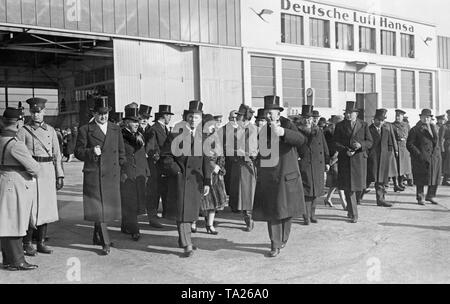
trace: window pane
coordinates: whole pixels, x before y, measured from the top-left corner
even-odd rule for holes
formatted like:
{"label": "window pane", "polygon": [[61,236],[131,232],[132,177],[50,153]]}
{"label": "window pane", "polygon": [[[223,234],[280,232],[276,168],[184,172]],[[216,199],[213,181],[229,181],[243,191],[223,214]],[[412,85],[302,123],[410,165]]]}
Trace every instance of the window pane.
{"label": "window pane", "polygon": [[339,71],[338,74],[338,87],[339,91],[344,92],[346,91],[345,80],[346,82],[346,77],[345,72],[341,71]]}
{"label": "window pane", "polygon": [[281,36],[282,42],[286,43],[302,45],[303,43],[303,16],[298,16],[286,14],[281,14],[281,29],[282,31]]}
{"label": "window pane", "polygon": [[336,47],[337,49],[348,50],[353,50],[353,25],[346,24],[340,23],[336,23]]}
{"label": "window pane", "polygon": [[412,35],[405,34],[401,34],[401,49],[402,51],[401,56],[404,57],[414,58],[415,57],[415,53],[414,36]]}
{"label": "window pane", "polygon": [[388,108],[397,108],[397,87],[396,70],[392,69],[382,69],[382,103],[383,107]]}
{"label": "window pane", "polygon": [[420,108],[426,108],[431,109],[433,106],[433,102],[432,81],[432,74],[430,73],[420,72],[419,75],[419,81],[420,103]]}
{"label": "window pane", "polygon": [[316,93],[314,106],[321,107],[331,107],[331,100],[330,69],[330,64],[328,63],[311,62],[311,84],[312,88],[314,88]]}
{"label": "window pane", "polygon": [[360,51],[363,52],[370,52],[372,53],[376,52],[376,48],[375,29],[364,27],[361,26],[359,30],[360,34]]}
{"label": "window pane", "polygon": [[370,93],[374,92],[375,83],[374,78],[375,80],[374,74],[363,74],[364,80],[364,92],[366,93]]}
{"label": "window pane", "polygon": [[381,30],[381,44],[382,48],[381,51],[383,55],[388,55],[395,56],[396,54],[396,33],[394,32]]}
{"label": "window pane", "polygon": [[310,18],[310,46],[325,47],[329,47],[329,21],[312,18]]}
{"label": "window pane", "polygon": [[357,73],[356,76],[356,92],[361,93],[365,92],[364,91],[364,79],[363,74],[359,73]]}
{"label": "window pane", "polygon": [[347,92],[355,92],[355,73],[351,72],[346,72],[346,86]]}
{"label": "window pane", "polygon": [[401,72],[402,76],[402,107],[405,108],[415,108],[415,75],[413,71],[403,71]]}
{"label": "window pane", "polygon": [[283,60],[282,63],[283,94],[283,105],[286,107],[299,107],[304,104],[304,64],[302,61],[288,60]]}
{"label": "window pane", "polygon": [[264,103],[264,96],[269,95],[275,94],[275,62],[274,58],[258,57],[251,56],[251,61],[252,88],[252,107],[263,107]]}

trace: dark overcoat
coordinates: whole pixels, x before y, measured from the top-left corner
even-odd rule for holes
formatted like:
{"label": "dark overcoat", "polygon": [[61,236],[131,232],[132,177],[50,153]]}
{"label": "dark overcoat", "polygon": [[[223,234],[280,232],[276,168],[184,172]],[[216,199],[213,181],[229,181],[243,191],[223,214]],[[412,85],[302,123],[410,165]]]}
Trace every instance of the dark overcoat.
{"label": "dark overcoat", "polygon": [[299,161],[300,170],[302,179],[305,197],[321,197],[324,193],[324,177],[325,167],[329,162],[330,159],[328,146],[322,130],[319,128],[313,128],[309,134],[304,131],[300,127],[300,131],[307,139],[306,143],[298,147]]}
{"label": "dark overcoat", "polygon": [[143,136],[139,134],[142,139],[142,144],[140,145],[137,143],[131,133],[127,130],[123,128],[125,154],[126,160],[121,169],[122,174],[125,173],[127,177],[121,184],[121,194],[122,204],[131,204],[139,214],[145,213],[147,196],[146,195],[146,184],[147,180],[150,176],[150,172],[147,161]]}
{"label": "dark overcoat", "polygon": [[408,150],[411,154],[413,178],[416,185],[438,185],[440,181],[441,175],[442,158],[441,153],[441,147],[439,143],[439,138],[436,126],[431,123],[432,136],[428,130],[427,125],[419,121],[416,126],[411,129],[408,136],[407,145]]}
{"label": "dark overcoat", "polygon": [[[342,190],[355,192],[364,190],[366,187],[368,150],[372,147],[372,137],[369,130],[369,125],[364,121],[357,119],[354,129],[352,129],[350,120],[345,120],[337,124],[334,135],[335,144],[336,148],[339,152],[338,159],[338,187]],[[347,151],[351,149],[353,141],[361,144],[361,148],[351,157],[347,156]]]}
{"label": "dark overcoat", "polygon": [[440,140],[442,152],[442,173],[446,175],[450,175],[450,122],[448,122],[440,128],[439,133]]}
{"label": "dark overcoat", "polygon": [[[191,146],[191,156],[183,154],[180,156],[175,155],[175,160],[181,169],[181,173],[169,181],[169,188],[168,201],[169,205],[176,206],[176,222],[192,222],[198,220],[200,210],[201,200],[204,193],[204,186],[211,186],[211,176],[214,169],[208,159],[202,153],[198,153],[197,149],[195,154],[192,147],[195,145],[200,146],[200,151],[202,146],[203,138],[201,125],[196,129],[195,138],[190,140]],[[184,137],[190,133],[185,130],[180,132],[176,131],[175,140],[179,143],[178,148],[183,149],[183,144],[190,144],[187,139],[182,140],[177,136]],[[172,213],[167,216],[173,218]]]}
{"label": "dark overcoat", "polygon": [[[279,138],[278,148],[279,152],[278,162],[272,166],[264,166],[264,161],[271,157],[261,155],[261,161],[258,166],[257,171],[257,180],[254,203],[253,216],[256,221],[273,221],[302,216],[305,212],[305,204],[302,180],[298,164],[298,156],[297,147],[302,145],[306,142],[306,138],[299,132],[297,128],[292,122],[282,116],[280,119],[281,127],[285,128],[285,135]],[[276,136],[271,129],[271,125],[265,125],[260,132],[260,145],[262,134],[269,134],[267,141],[271,141],[271,136]],[[273,154],[269,156],[275,157]]]}
{"label": "dark overcoat", "polygon": [[369,149],[368,164],[367,183],[376,182],[387,184],[390,176],[389,172],[391,162],[395,161],[394,152],[398,150],[393,130],[391,124],[385,123],[381,128],[381,135],[377,130],[374,124],[370,125],[369,129],[373,140],[373,144],[370,150]]}
{"label": "dark overcoat", "polygon": [[[120,184],[121,167],[125,162],[125,154],[123,138],[120,127],[108,121],[106,137],[94,120],[87,125],[83,126],[79,129],[75,150],[75,157],[84,162],[83,173],[84,173],[83,186],[84,217],[86,221],[105,222],[116,220],[121,218],[121,207]],[[101,148],[102,153],[100,157],[95,156],[94,149],[98,144]]]}

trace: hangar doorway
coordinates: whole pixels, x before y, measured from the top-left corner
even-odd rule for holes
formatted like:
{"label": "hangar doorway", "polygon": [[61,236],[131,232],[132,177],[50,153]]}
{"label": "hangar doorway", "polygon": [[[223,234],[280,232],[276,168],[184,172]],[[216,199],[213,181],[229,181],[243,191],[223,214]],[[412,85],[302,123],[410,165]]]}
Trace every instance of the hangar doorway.
{"label": "hangar doorway", "polygon": [[41,97],[47,99],[46,121],[53,126],[60,128],[69,128],[78,127],[88,122],[91,96],[99,94],[108,96],[114,111],[114,73],[113,44],[111,38],[34,30],[10,29],[0,30],[0,109],[2,113],[6,106],[18,107],[21,103],[25,108],[26,116],[29,115],[25,101],[31,97]]}

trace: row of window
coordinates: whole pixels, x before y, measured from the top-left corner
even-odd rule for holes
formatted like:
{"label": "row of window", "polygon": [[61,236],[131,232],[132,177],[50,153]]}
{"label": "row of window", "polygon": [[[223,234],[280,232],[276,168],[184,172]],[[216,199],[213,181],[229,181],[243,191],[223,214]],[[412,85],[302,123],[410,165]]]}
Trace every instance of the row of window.
{"label": "row of window", "polygon": [[[305,73],[304,62],[299,60],[282,59],[282,81],[283,103],[285,107],[301,107],[305,103]],[[276,94],[275,58],[251,56],[252,103],[254,107],[263,107],[263,96]],[[314,107],[331,107],[331,72],[329,63],[317,62],[312,61],[310,65],[311,81],[311,87],[315,89]],[[371,93],[376,92],[376,74],[345,71],[338,71],[338,88],[340,92]],[[398,108],[397,69],[382,69],[382,93],[380,97],[382,101],[382,106],[386,108]],[[401,70],[401,84],[402,108],[416,109],[415,71]],[[432,73],[419,72],[419,108],[433,108],[433,86]]]}
{"label": "row of window", "polygon": [[[281,41],[284,43],[304,45],[304,24],[302,16],[287,14],[281,14]],[[309,45],[311,46],[329,48],[331,47],[330,36],[330,21],[314,18],[309,19],[310,38]],[[350,24],[336,22],[335,27],[336,39],[335,43],[336,49],[355,51],[354,40],[354,26]],[[359,51],[362,52],[376,53],[376,32],[375,28],[359,26]],[[396,37],[397,33],[392,31],[381,30],[381,54],[384,55],[396,56]],[[415,45],[414,36],[401,33],[401,57],[415,58]]]}

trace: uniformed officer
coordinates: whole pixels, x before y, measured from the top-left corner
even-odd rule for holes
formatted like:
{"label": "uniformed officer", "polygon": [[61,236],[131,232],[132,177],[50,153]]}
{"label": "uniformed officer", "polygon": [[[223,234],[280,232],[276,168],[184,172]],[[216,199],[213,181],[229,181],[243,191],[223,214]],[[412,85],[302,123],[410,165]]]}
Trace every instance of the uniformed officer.
{"label": "uniformed officer", "polygon": [[141,238],[138,225],[138,215],[145,213],[146,201],[146,183],[150,173],[147,162],[144,137],[138,130],[140,117],[138,111],[138,105],[135,103],[125,106],[124,126],[122,132],[124,143],[126,159],[121,171],[121,188],[122,232],[130,234],[133,240],[137,241]]}
{"label": "uniformed officer", "polygon": [[[40,165],[40,172],[37,181],[37,191],[35,208],[37,213],[37,252],[48,254],[52,253],[51,249],[45,245],[45,241],[47,232],[47,224],[58,221],[57,195],[56,191],[62,189],[63,185],[64,174],[61,163],[61,153],[58,138],[55,129],[44,122],[46,99],[40,98],[31,98],[26,101],[30,105],[31,121],[19,130],[17,136],[19,140],[23,141],[31,153],[33,157]],[[24,240],[24,249],[27,255],[36,256],[36,251],[32,245],[32,236],[33,232],[30,228]]]}
{"label": "uniformed officer", "polygon": [[3,126],[0,136],[0,230],[1,249],[3,258],[3,268],[10,270],[32,270],[38,267],[30,264],[25,261],[22,245],[22,237],[26,235],[30,222],[34,225],[36,219],[32,214],[31,221],[30,218],[34,197],[36,193],[36,184],[34,178],[40,173],[40,165],[32,157],[25,144],[16,138],[17,131],[20,124],[21,114],[20,109],[11,108],[7,108],[4,112],[2,120]]}

